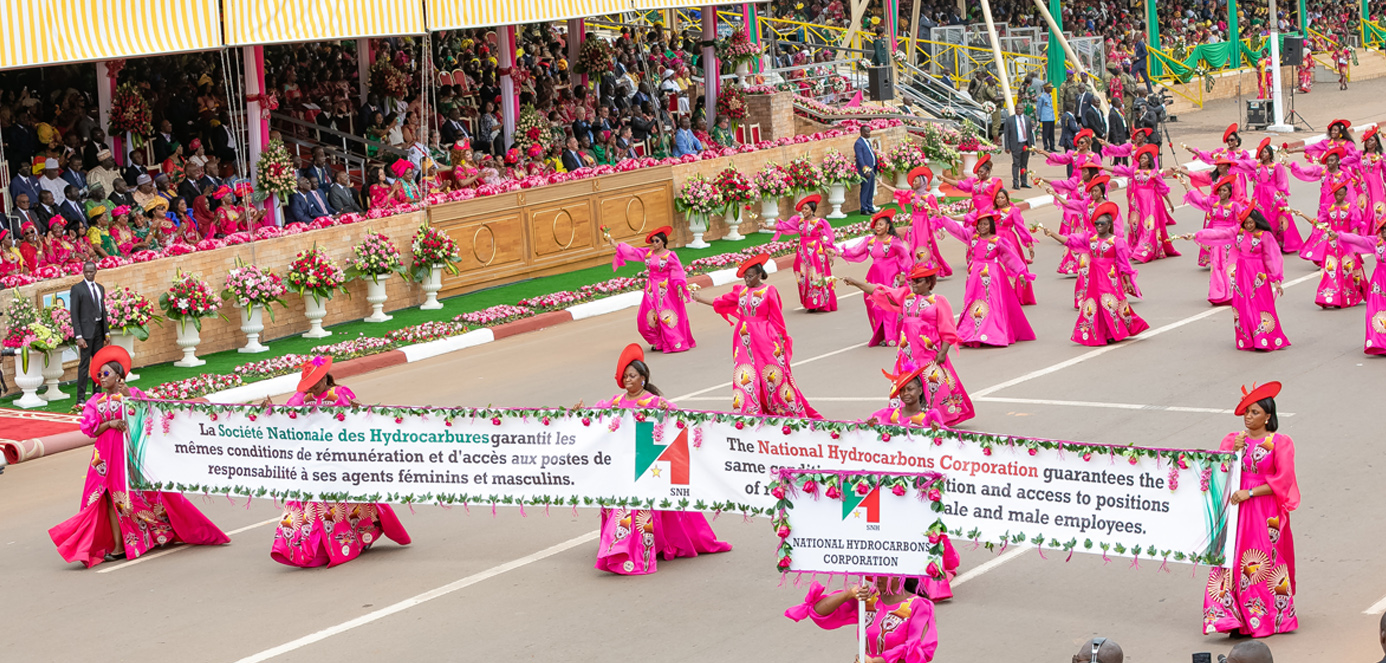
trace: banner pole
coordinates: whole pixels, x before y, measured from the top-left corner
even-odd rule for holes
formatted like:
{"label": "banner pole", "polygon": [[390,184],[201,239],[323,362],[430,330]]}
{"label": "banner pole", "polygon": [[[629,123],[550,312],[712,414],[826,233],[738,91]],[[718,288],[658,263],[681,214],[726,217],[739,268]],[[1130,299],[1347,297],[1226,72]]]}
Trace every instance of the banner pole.
{"label": "banner pole", "polygon": [[[858,650],[857,663],[863,663],[867,660],[866,653],[867,648],[866,631],[866,611],[864,602],[857,598],[858,602],[857,610],[858,616]],[[865,576],[862,576],[862,584],[865,585]]]}

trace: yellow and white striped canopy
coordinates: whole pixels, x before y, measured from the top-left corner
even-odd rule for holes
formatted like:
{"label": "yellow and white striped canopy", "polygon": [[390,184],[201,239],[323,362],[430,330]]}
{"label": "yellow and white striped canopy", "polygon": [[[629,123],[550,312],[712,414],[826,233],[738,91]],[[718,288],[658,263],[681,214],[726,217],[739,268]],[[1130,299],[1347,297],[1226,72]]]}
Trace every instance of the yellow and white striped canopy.
{"label": "yellow and white striped canopy", "polygon": [[218,48],[221,44],[220,0],[0,0],[0,69],[39,66],[70,62],[112,59]]}
{"label": "yellow and white striped canopy", "polygon": [[588,17],[622,12],[630,9],[630,0],[426,0],[429,30],[449,30],[482,27],[493,27]]}
{"label": "yellow and white striped canopy", "polygon": [[738,0],[734,1],[726,0],[632,0],[635,10],[654,10],[696,8],[706,6],[718,6],[748,4],[755,4],[767,1],[768,0]]}
{"label": "yellow and white striped canopy", "polygon": [[225,41],[228,46],[347,39],[417,34],[426,33],[422,3],[418,0],[225,0]]}

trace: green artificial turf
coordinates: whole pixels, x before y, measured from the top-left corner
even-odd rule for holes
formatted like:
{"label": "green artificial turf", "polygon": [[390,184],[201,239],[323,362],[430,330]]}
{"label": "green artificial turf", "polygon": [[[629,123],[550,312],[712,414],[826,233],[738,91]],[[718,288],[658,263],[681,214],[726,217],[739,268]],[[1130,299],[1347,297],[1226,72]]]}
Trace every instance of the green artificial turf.
{"label": "green artificial turf", "polygon": [[[163,383],[181,380],[203,374],[229,375],[240,365],[289,354],[307,354],[311,348],[366,337],[382,337],[392,331],[432,321],[451,321],[455,316],[503,304],[514,304],[523,299],[561,291],[575,291],[583,286],[603,282],[615,277],[638,277],[644,272],[644,266],[635,262],[613,272],[607,264],[560,274],[531,279],[443,299],[444,310],[425,311],[415,307],[392,312],[393,319],[384,323],[349,322],[326,328],[334,333],[326,339],[308,339],[298,335],[277,339],[262,339],[272,350],[258,354],[243,354],[233,350],[198,356],[207,363],[197,368],[181,368],[169,363],[143,367],[136,371],[140,377],[133,386],[148,389]],[[717,241],[708,249],[676,248],[675,252],[686,266],[698,259],[763,245],[770,242],[772,235],[755,233],[738,242]],[[835,228],[866,221],[866,214],[851,213],[846,218],[830,221]],[[70,399],[35,410],[65,412],[75,406],[74,400]],[[19,396],[17,389],[14,394],[0,400],[0,406],[10,406]],[[74,390],[69,384],[65,389],[71,395]]]}

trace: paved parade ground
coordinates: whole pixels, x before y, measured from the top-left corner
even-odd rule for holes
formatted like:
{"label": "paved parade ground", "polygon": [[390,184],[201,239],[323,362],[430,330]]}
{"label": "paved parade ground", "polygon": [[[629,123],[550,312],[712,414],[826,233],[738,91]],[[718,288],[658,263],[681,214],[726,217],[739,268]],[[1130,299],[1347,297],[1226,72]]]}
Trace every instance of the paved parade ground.
{"label": "paved parade ground", "polygon": [[[775,539],[766,520],[723,514],[712,525],[733,552],[664,563],[656,575],[623,578],[595,570],[597,510],[527,509],[405,507],[397,509],[414,544],[380,543],[354,563],[331,569],[300,570],[274,563],[268,554],[280,511],[269,500],[194,499],[198,507],[232,537],[227,547],[177,548],[88,570],[61,563],[46,530],[72,515],[90,453],[80,449],[11,467],[1,478],[0,560],[0,661],[153,660],[229,661],[851,661],[855,638],[782,617],[808,591],[775,572]],[[952,360],[978,408],[971,430],[1109,444],[1215,449],[1223,435],[1243,428],[1233,412],[1243,385],[1280,380],[1281,432],[1295,438],[1302,504],[1292,517],[1297,544],[1299,630],[1267,640],[1279,661],[1372,661],[1380,657],[1376,625],[1386,602],[1386,575],[1374,552],[1386,547],[1378,505],[1383,461],[1378,457],[1386,360],[1362,354],[1363,308],[1326,312],[1313,303],[1318,271],[1309,263],[1288,255],[1279,314],[1293,348],[1268,354],[1240,352],[1233,346],[1232,309],[1206,303],[1207,270],[1196,267],[1197,245],[1179,242],[1185,256],[1138,266],[1144,298],[1132,304],[1152,328],[1131,341],[1094,350],[1071,343],[1073,280],[1055,275],[1062,247],[1041,237],[1034,266],[1038,304],[1025,309],[1039,339],[1002,349],[957,349]],[[1227,653],[1233,640],[1199,634],[1206,567],[1120,559],[1013,548],[999,555],[958,539],[962,563],[952,599],[938,605],[939,661],[993,660],[1064,661],[1091,636],[1115,638],[1132,662],[1183,661],[1193,652]],[[355,378],[348,383],[363,403],[517,407],[592,404],[613,394],[612,366],[624,345],[639,340],[630,309]],[[792,274],[787,269],[770,278],[785,299],[797,382],[824,417],[856,421],[883,407],[895,349],[864,347],[869,335],[861,296],[840,284],[841,310],[824,315],[798,312]],[[649,358],[653,381],[682,408],[726,410],[730,401],[730,328],[709,307],[690,305],[696,351]],[[1292,205],[1310,211],[1317,202],[1318,185],[1291,180]],[[957,272],[937,289],[960,310],[965,276]],[[1202,213],[1182,205],[1173,233],[1200,229]],[[1051,205],[1026,213],[1027,220],[1057,229],[1060,215]],[[1202,133],[1174,138],[1211,149],[1225,122]],[[951,239],[943,244],[950,264],[963,265],[962,247]],[[1336,100],[1336,91],[1299,99],[1304,107]],[[1348,116],[1358,125],[1386,118],[1365,110]],[[862,278],[866,266],[837,263],[838,272]],[[1245,145],[1254,146],[1262,135],[1246,132]],[[1008,162],[995,172],[1008,180]]]}

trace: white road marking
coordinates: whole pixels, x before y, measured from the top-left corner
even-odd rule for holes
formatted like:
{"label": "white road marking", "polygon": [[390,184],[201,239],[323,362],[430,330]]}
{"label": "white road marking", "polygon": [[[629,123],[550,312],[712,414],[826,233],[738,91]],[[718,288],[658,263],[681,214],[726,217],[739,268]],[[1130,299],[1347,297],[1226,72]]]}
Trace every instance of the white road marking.
{"label": "white road marking", "polygon": [[409,598],[388,606],[239,660],[237,663],[260,663],[384,618],[458,591],[507,572],[512,571],[597,539],[601,532],[595,530],[537,552],[499,565]]}
{"label": "white road marking", "polygon": [[1383,598],[1363,612],[1363,614],[1370,615],[1378,615],[1386,612],[1386,597]]}
{"label": "white road marking", "polygon": [[955,577],[950,586],[955,588],[965,583],[997,568],[1034,548],[1028,544],[1012,545],[1012,549],[977,566]]}
{"label": "white road marking", "polygon": [[[791,367],[796,367],[830,357],[859,348],[867,346],[868,342],[862,342],[853,345],[795,362],[790,363]],[[676,402],[689,399],[713,391],[729,387],[733,384],[729,381],[671,399],[672,401]]]}
{"label": "white road marking", "polygon": [[[137,564],[188,549],[193,546],[179,544],[179,545],[155,552],[146,554],[118,565],[108,566],[97,571],[98,574],[108,573],[132,566]],[[237,534],[280,521],[280,516],[227,532],[227,536],[233,536]]]}

